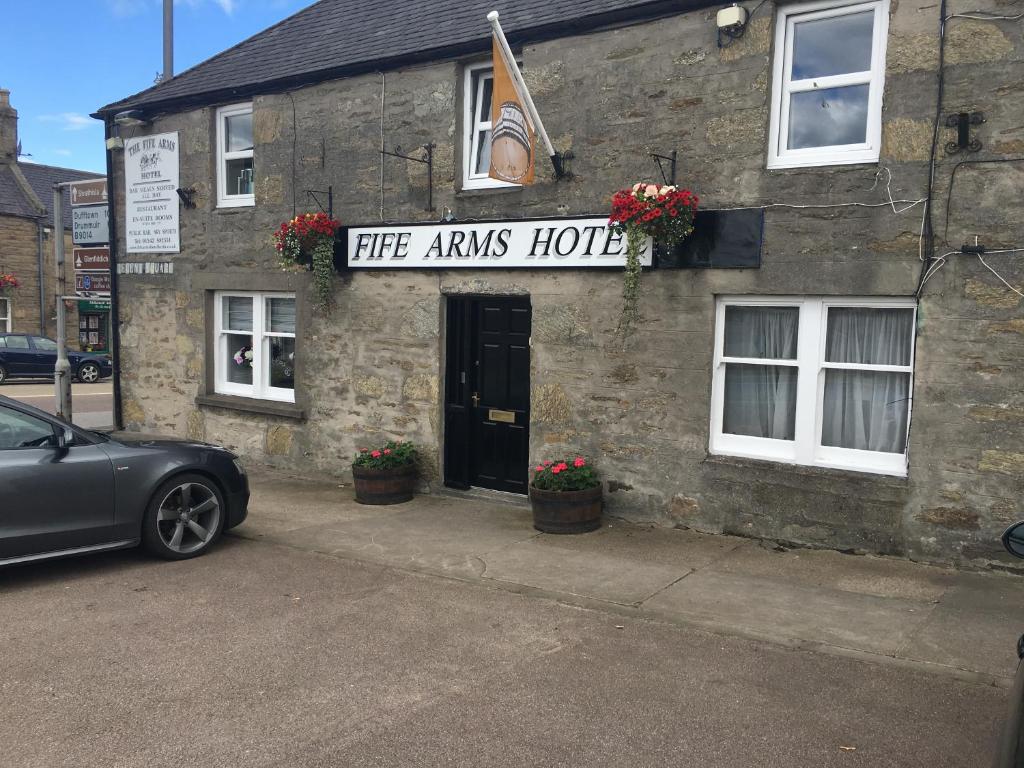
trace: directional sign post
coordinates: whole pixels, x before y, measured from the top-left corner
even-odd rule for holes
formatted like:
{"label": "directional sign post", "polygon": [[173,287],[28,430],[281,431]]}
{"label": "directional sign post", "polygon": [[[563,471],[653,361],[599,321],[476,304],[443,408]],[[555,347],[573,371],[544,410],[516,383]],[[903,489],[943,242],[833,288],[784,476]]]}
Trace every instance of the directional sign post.
{"label": "directional sign post", "polygon": [[109,272],[76,272],[75,277],[75,291],[78,296],[92,296],[109,295],[111,290],[111,277]]}
{"label": "directional sign post", "polygon": [[75,245],[96,245],[109,243],[109,233],[108,218],[109,210],[106,205],[93,205],[72,208],[72,240]]}
{"label": "directional sign post", "polygon": [[108,202],[106,177],[69,183],[71,203],[72,207],[87,205],[106,205]]}
{"label": "directional sign post", "polygon": [[110,254],[108,245],[103,247],[85,248],[73,248],[73,266],[76,271],[110,271]]}

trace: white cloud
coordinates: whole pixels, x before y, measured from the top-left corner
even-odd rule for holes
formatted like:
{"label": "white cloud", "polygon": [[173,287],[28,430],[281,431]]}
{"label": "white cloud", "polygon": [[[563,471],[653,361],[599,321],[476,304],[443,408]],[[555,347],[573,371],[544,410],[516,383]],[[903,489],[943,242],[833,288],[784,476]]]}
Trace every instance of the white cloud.
{"label": "white cloud", "polygon": [[58,123],[62,124],[62,129],[66,131],[77,131],[99,126],[100,123],[86,115],[73,112],[60,113],[45,115],[41,115],[38,119],[44,122]]}

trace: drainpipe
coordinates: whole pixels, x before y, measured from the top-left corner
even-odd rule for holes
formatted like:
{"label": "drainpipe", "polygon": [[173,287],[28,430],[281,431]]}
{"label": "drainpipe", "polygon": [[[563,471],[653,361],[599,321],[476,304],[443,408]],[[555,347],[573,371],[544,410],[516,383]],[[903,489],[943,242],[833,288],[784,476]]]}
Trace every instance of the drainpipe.
{"label": "drainpipe", "polygon": [[[119,298],[117,264],[117,242],[118,228],[117,224],[116,187],[114,183],[114,167],[113,152],[108,146],[106,153],[106,167],[108,202],[109,232],[109,253],[111,277],[111,311],[110,318],[111,352],[113,364],[113,421],[115,430],[123,430],[122,403],[122,392],[120,370],[120,341]],[[116,135],[112,118],[108,115],[105,120],[105,137],[109,138]]]}
{"label": "drainpipe", "polygon": [[45,274],[44,267],[45,263],[44,248],[44,231],[46,220],[40,217],[37,221],[37,268],[39,287],[39,334],[42,336],[47,336],[46,327],[46,295]]}

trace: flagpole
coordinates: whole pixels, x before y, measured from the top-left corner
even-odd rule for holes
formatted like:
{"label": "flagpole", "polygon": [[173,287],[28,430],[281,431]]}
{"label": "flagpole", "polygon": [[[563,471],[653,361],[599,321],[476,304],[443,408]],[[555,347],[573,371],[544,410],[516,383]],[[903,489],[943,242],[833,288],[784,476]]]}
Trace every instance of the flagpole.
{"label": "flagpole", "polygon": [[562,157],[554,148],[544,127],[501,26],[499,20],[499,15],[498,11],[492,11],[487,16],[500,47],[510,73],[517,90],[526,107],[536,131],[540,136],[558,177],[563,176]]}

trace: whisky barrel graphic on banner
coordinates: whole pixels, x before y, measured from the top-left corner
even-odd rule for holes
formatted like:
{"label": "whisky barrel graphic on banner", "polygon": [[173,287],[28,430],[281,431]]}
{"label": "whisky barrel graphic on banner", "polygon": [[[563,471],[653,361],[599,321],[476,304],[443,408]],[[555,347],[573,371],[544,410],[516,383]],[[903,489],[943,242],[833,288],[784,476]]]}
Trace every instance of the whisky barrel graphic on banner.
{"label": "whisky barrel graphic on banner", "polygon": [[513,182],[522,182],[531,171],[533,164],[533,147],[526,116],[519,104],[512,101],[507,101],[499,105],[499,119],[493,124],[491,144],[491,167],[496,175],[503,180]]}
{"label": "whisky barrel graphic on banner", "polygon": [[491,110],[492,131],[489,176],[495,179],[516,184],[532,184],[534,179],[535,151],[535,139],[533,127],[528,119],[522,98],[516,87],[500,44],[495,37],[493,43],[493,80]]}

